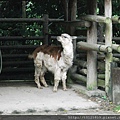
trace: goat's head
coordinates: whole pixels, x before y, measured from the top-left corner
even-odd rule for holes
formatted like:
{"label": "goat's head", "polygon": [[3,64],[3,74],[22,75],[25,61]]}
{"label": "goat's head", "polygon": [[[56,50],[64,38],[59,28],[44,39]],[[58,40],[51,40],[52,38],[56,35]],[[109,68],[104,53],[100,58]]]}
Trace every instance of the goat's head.
{"label": "goat's head", "polygon": [[57,39],[60,43],[61,41],[61,43],[63,46],[68,45],[72,43],[72,39],[76,39],[78,37],[73,36],[75,37],[73,37],[65,33],[63,34],[60,35],[62,36],[58,36]]}

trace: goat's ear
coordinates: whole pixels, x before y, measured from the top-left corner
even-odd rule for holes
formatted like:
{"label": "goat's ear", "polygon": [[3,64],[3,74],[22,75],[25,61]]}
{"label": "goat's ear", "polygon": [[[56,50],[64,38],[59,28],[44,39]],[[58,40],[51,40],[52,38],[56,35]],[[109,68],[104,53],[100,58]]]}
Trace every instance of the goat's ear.
{"label": "goat's ear", "polygon": [[71,36],[71,37],[73,40],[78,38],[76,37],[78,36]]}

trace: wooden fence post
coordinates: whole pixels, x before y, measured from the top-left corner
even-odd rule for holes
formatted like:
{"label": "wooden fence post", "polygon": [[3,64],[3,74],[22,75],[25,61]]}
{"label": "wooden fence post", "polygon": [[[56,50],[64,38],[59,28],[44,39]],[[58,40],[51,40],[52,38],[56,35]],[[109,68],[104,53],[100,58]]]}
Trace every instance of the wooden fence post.
{"label": "wooden fence post", "polygon": [[[111,21],[112,13],[112,0],[105,0],[105,17],[108,17],[109,21],[110,22],[106,23],[105,34],[105,45],[112,46],[112,19]],[[110,89],[111,84],[110,86],[111,81],[110,83],[111,79],[111,64],[113,57],[112,52],[108,53],[107,52],[105,59],[105,91],[108,97],[110,96],[110,91],[111,87]]]}
{"label": "wooden fence post", "polygon": [[[87,54],[87,89],[89,90],[93,90],[97,89],[97,52],[95,51],[88,51]],[[91,26],[87,31],[87,42],[90,43],[96,44],[97,42],[97,27],[95,21],[94,23],[93,21]],[[97,5],[97,0],[92,0],[90,1],[88,0],[88,3],[90,7],[89,10],[90,10],[89,13],[92,14],[96,15]]]}
{"label": "wooden fence post", "polygon": [[49,18],[48,14],[44,14],[43,18],[44,20],[43,27],[43,31],[44,39],[43,44],[48,44],[48,26]]}

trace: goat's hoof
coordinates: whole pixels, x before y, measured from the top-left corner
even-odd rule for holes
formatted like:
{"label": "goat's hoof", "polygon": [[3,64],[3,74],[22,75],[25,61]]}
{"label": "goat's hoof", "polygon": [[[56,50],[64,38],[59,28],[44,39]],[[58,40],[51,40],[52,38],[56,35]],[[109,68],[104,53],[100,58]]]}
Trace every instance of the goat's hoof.
{"label": "goat's hoof", "polygon": [[43,89],[43,87],[41,86],[37,87],[40,89]]}
{"label": "goat's hoof", "polygon": [[63,88],[64,91],[67,91],[67,88]]}
{"label": "goat's hoof", "polygon": [[54,87],[53,92],[57,92],[57,89],[55,88]]}
{"label": "goat's hoof", "polygon": [[45,87],[50,87],[47,85],[45,85]]}

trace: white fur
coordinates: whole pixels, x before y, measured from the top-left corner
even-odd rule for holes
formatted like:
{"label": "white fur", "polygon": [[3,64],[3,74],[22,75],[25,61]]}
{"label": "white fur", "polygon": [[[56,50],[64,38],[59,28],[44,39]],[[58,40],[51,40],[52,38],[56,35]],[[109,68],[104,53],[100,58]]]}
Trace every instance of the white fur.
{"label": "white fur", "polygon": [[36,58],[34,59],[35,69],[35,81],[38,87],[38,88],[42,88],[41,87],[39,80],[39,76],[40,78],[40,79],[44,86],[46,87],[48,86],[44,78],[44,75],[47,70],[52,72],[54,75],[54,86],[53,91],[57,91],[58,85],[59,85],[59,81],[62,80],[63,86],[63,90],[67,90],[66,86],[66,82],[67,74],[66,76],[68,69],[72,66],[73,60],[73,50],[72,37],[70,35],[66,34],[62,34],[61,36],[57,37],[57,39],[60,43],[61,42],[63,49],[62,53],[61,51],[61,56],[59,60],[54,58],[55,57],[48,55],[50,54],[45,54],[42,52],[38,52]]}

